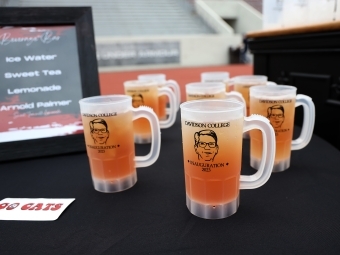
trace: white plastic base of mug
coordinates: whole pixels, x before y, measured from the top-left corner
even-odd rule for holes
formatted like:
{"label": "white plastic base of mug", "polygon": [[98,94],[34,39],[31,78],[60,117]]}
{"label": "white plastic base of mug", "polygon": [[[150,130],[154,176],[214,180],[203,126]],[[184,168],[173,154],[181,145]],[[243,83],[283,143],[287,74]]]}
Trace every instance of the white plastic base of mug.
{"label": "white plastic base of mug", "polygon": [[232,215],[237,211],[239,204],[239,195],[234,201],[228,202],[230,203],[215,205],[201,204],[196,202],[192,200],[186,195],[186,203],[189,210],[192,214],[201,218],[208,219],[220,219],[225,218]]}
{"label": "white plastic base of mug", "polygon": [[137,144],[147,144],[151,143],[152,137],[151,139],[151,135],[145,135],[135,134],[134,137],[134,142]]}
{"label": "white plastic base of mug", "polygon": [[[273,168],[272,172],[281,172],[289,168],[290,166],[290,157],[287,159],[279,162],[275,162]],[[260,160],[255,158],[252,158],[251,156],[250,163],[251,167],[252,167],[258,170],[258,169],[260,165]]]}
{"label": "white plastic base of mug", "polygon": [[137,181],[137,177],[136,170],[134,173],[127,177],[119,179],[111,180],[113,181],[107,180],[97,179],[93,178],[93,181],[94,189],[98,191],[106,193],[110,193],[119,192],[130,188],[135,185]]}

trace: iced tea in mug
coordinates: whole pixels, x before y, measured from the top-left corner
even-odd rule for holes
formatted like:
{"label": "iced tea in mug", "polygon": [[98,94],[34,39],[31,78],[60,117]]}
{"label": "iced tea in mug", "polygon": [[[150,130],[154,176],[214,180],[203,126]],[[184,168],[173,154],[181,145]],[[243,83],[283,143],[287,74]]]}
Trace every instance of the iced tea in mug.
{"label": "iced tea in mug", "polygon": [[[131,105],[131,97],[123,95],[114,95],[110,96],[101,96],[85,98],[79,101],[81,112],[87,153],[89,160],[93,184],[95,189],[102,192],[118,192],[132,187],[137,182],[136,167],[144,167],[153,164],[158,157],[160,146],[160,136],[158,119],[152,110],[146,107],[142,107],[138,109],[133,109]],[[155,146],[151,151],[149,156],[141,157],[135,157],[134,137],[133,126],[133,119],[143,118],[151,123],[153,135],[152,140]]]}
{"label": "iced tea in mug", "polygon": [[[244,119],[244,104],[233,100],[196,100],[186,102],[181,104],[181,118],[183,149],[186,195],[187,206],[190,212],[197,216],[208,219],[216,219],[228,217],[236,212],[239,204],[239,190],[256,188],[262,186],[269,178],[272,168],[275,152],[275,141],[274,132],[268,121],[263,116],[252,116]],[[263,159],[265,163],[257,176],[244,176],[240,175],[242,162],[242,142],[243,132],[253,128],[262,128],[269,149],[265,151]]]}
{"label": "iced tea in mug", "polygon": [[[167,128],[173,125],[176,119],[176,101],[174,92],[170,88],[164,87],[160,88],[156,82],[152,81],[145,81],[133,80],[124,82],[125,94],[132,97],[132,107],[137,108],[140,106],[147,106],[152,108],[155,113],[159,116],[159,97],[165,95],[169,98],[170,104],[170,108],[169,115],[168,119],[164,120],[160,120],[160,128]],[[133,124],[134,130],[134,137],[135,143],[150,143],[151,135],[151,131],[149,122],[146,119],[142,118],[141,119],[135,120]]]}
{"label": "iced tea in mug", "polygon": [[246,103],[247,115],[248,116],[250,115],[249,106],[249,88],[253,86],[262,85],[266,85],[268,80],[267,76],[259,75],[240,75],[242,76],[237,76],[232,78],[232,81],[234,85],[234,90],[242,94],[243,97]]}
{"label": "iced tea in mug", "polygon": [[[314,123],[314,105],[310,97],[303,95],[296,95],[296,88],[292,86],[279,85],[277,86],[258,86],[250,88],[250,114],[258,114],[267,117],[275,131],[276,143],[276,154],[273,172],[278,172],[289,168],[290,164],[291,150],[303,149],[309,142],[313,133]],[[250,131],[251,145],[251,166],[258,168],[262,154],[262,134],[257,130]],[[296,140],[292,141],[293,136],[295,107],[299,105],[304,105],[304,117],[307,121],[303,123],[302,136]]]}
{"label": "iced tea in mug", "polygon": [[[176,107],[177,111],[179,110],[179,106],[181,98],[179,85],[176,81],[172,80],[166,80],[166,74],[162,74],[158,73],[160,74],[144,74],[138,75],[138,80],[143,81],[152,81],[157,83],[159,87],[167,87],[173,90],[174,93],[176,97]],[[160,120],[165,120],[167,117],[167,109],[168,97],[164,95],[158,97],[158,116]]]}

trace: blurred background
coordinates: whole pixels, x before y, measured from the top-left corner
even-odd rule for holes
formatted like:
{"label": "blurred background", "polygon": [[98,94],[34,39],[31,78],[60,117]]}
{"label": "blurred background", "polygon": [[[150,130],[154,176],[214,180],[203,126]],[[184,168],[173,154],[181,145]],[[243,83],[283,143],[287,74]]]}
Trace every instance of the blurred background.
{"label": "blurred background", "polygon": [[231,76],[252,73],[252,57],[248,50],[244,41],[244,35],[251,31],[256,31],[262,29],[262,0],[142,0],[74,0],[70,1],[58,0],[0,0],[0,6],[4,7],[71,6],[92,6],[98,65],[100,76],[101,94],[123,93],[122,85],[124,80],[135,79],[138,74],[149,73],[163,73],[167,75],[167,79],[174,79],[182,86],[189,82],[198,81],[202,71],[229,71]]}
{"label": "blurred background", "polygon": [[262,0],[250,0],[246,1],[236,0],[113,0],[74,0],[70,1],[56,0],[0,0],[2,6],[24,7],[45,6],[92,6],[97,52],[97,58],[100,71],[110,71],[163,68],[175,67],[212,66],[240,63],[251,63],[251,57],[246,51],[243,44],[243,37],[247,32],[262,29]]}
{"label": "blurred background", "polygon": [[[0,0],[0,7],[29,7],[48,6],[53,7],[66,6],[92,6],[94,28],[101,95],[124,94],[123,83],[128,80],[135,80],[139,74],[150,74],[161,73],[166,75],[166,79],[176,80],[181,88],[183,102],[185,84],[199,81],[201,72],[218,71],[229,72],[231,78],[238,75],[260,74],[268,76],[269,80],[282,84],[297,86],[299,93],[311,96],[317,108],[316,115],[315,133],[329,141],[340,149],[340,119],[339,115],[340,99],[340,76],[338,71],[340,18],[340,0],[66,0]],[[296,111],[296,124],[300,125],[303,115]]]}

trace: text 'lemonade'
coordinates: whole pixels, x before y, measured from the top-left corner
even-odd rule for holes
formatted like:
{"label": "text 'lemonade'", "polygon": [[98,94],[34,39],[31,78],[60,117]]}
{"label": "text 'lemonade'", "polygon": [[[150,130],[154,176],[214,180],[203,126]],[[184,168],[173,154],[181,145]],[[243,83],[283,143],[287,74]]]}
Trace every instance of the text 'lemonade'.
{"label": "text 'lemonade'", "polygon": [[[293,136],[294,119],[295,111],[295,97],[287,95],[288,96],[272,96],[268,97],[264,96],[250,96],[250,114],[258,114],[268,118],[275,132],[276,144],[276,150],[274,166],[281,164],[289,165],[291,153],[291,144]],[[259,165],[262,155],[262,133],[258,130],[250,130],[251,144],[251,157],[252,165]]]}
{"label": "text 'lemonade'", "polygon": [[215,206],[229,203],[236,200],[239,194],[239,182],[241,165],[242,149],[242,137],[243,117],[236,119],[227,119],[216,122],[199,122],[196,120],[182,119],[182,132],[185,175],[186,191],[187,196],[190,200],[199,204]]}
{"label": "text 'lemonade'", "polygon": [[137,182],[136,174],[135,161],[134,162],[135,153],[133,132],[132,119],[132,113],[130,110],[129,112],[117,114],[116,116],[104,117],[90,117],[82,116],[86,146],[89,159],[92,177],[94,184],[102,182],[111,182],[113,186],[116,179],[124,180],[132,177]]}

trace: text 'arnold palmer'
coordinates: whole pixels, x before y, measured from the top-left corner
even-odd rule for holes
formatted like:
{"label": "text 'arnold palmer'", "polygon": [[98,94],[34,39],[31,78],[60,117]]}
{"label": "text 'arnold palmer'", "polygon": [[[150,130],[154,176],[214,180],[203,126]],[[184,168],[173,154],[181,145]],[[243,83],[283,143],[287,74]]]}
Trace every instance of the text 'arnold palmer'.
{"label": "text 'arnold palmer'", "polygon": [[55,101],[39,102],[33,103],[35,102],[21,104],[11,105],[1,105],[0,107],[0,111],[20,110],[31,109],[45,107],[43,108],[51,107],[68,106],[73,101],[71,100],[63,100],[59,101]]}

